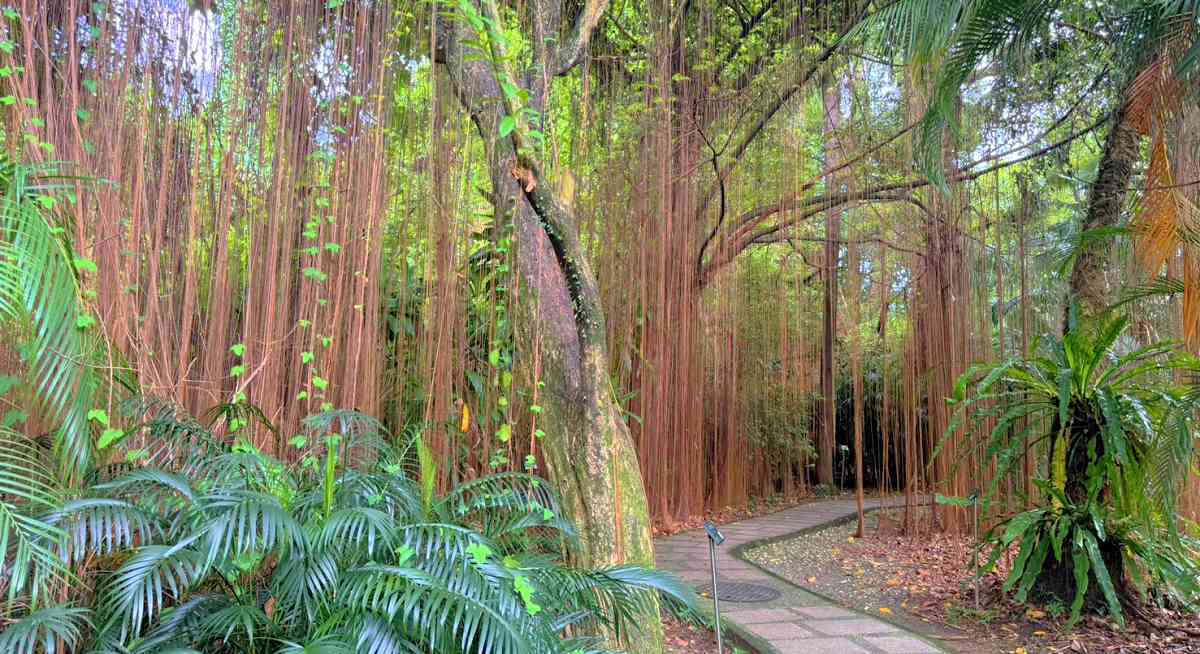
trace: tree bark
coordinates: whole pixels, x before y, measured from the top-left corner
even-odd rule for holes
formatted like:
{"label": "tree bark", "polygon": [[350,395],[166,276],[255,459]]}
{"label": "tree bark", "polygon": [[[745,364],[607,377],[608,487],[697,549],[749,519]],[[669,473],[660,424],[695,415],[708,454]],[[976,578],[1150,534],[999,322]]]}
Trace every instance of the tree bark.
{"label": "tree bark", "polygon": [[[1111,130],[1106,139],[1096,177],[1091,187],[1087,208],[1081,227],[1082,232],[1113,227],[1119,223],[1134,169],[1140,157],[1140,134],[1129,118],[1124,105],[1114,113]],[[1070,276],[1063,322],[1064,334],[1077,326],[1092,329],[1110,306],[1112,287],[1106,276],[1113,261],[1107,243],[1094,241],[1080,245]],[[1089,451],[1102,452],[1103,446],[1099,416],[1095,414],[1095,407],[1076,401],[1071,408],[1071,421],[1066,438],[1055,438],[1049,450],[1049,464],[1052,471],[1057,448],[1066,447],[1066,469],[1063,491],[1072,503],[1086,502]],[[1064,554],[1062,561],[1048,560],[1034,590],[1034,597],[1067,601],[1073,597],[1075,587],[1073,558]],[[1120,597],[1126,594],[1121,541],[1111,535],[1100,543],[1100,552]],[[1097,582],[1089,585],[1086,603],[1089,609],[1103,605]],[[1052,429],[1056,431],[1060,428],[1056,420]]]}
{"label": "tree bark", "polygon": [[[1125,204],[1134,168],[1140,157],[1140,134],[1128,118],[1126,109],[1122,106],[1113,116],[1111,129],[1106,139],[1096,178],[1091,187],[1087,209],[1081,227],[1082,232],[1113,227],[1118,224]],[[1112,286],[1107,277],[1111,263],[1111,250],[1105,242],[1094,242],[1082,244],[1071,272],[1063,325],[1064,334],[1070,328],[1073,307],[1081,324],[1103,315],[1109,306]]]}
{"label": "tree bark", "polygon": [[[580,534],[581,548],[576,557],[581,565],[601,567],[629,563],[652,567],[654,563],[647,502],[633,442],[610,389],[605,322],[595,278],[579,238],[577,220],[542,177],[536,161],[518,150],[516,137],[500,137],[500,122],[506,115],[498,72],[484,53],[467,44],[477,37],[461,16],[439,22],[440,59],[445,62],[454,91],[475,125],[486,147],[496,219],[513,221],[521,286],[518,310],[523,318],[517,340],[520,360],[531,361],[535,332],[540,338],[543,392],[544,453],[550,477]],[[589,0],[574,23],[576,32],[559,51],[557,38],[562,9],[558,0],[534,0],[527,5],[533,27],[534,59],[519,84],[530,93],[529,107],[542,114],[553,74],[563,74],[578,62],[607,1]],[[657,652],[662,650],[661,623],[656,613],[642,618],[638,633],[626,635],[630,651]]]}

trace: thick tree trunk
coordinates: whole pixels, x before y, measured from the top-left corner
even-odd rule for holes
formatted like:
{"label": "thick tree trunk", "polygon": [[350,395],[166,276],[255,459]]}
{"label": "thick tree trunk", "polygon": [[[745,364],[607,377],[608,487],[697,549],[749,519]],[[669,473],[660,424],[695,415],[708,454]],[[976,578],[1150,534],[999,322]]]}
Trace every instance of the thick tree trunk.
{"label": "thick tree trunk", "polygon": [[[1126,110],[1123,106],[1114,113],[1111,130],[1106,139],[1096,178],[1092,184],[1086,213],[1081,227],[1083,232],[1117,226],[1120,220],[1134,168],[1140,157],[1140,134],[1127,118]],[[1064,333],[1076,325],[1092,330],[1111,304],[1112,285],[1107,278],[1112,261],[1107,243],[1094,241],[1080,247],[1071,272],[1063,324]],[[1065,438],[1055,438],[1049,450],[1049,469],[1053,471],[1057,450],[1065,446],[1065,475],[1061,479],[1066,496],[1073,503],[1082,504],[1087,498],[1087,470],[1092,450],[1099,456],[1103,447],[1100,422],[1095,407],[1078,404],[1071,407],[1071,425]],[[1073,598],[1075,588],[1073,559],[1064,552],[1063,561],[1047,560],[1034,590],[1034,597],[1066,601]],[[1125,585],[1121,542],[1111,536],[1100,543],[1100,551],[1119,595],[1124,595]],[[1089,586],[1086,603],[1089,608],[1103,606],[1095,579]],[[1056,423],[1052,429],[1057,432],[1059,427]]]}
{"label": "thick tree trunk", "polygon": [[[1107,137],[1096,177],[1092,185],[1086,213],[1081,226],[1083,232],[1117,226],[1126,202],[1129,184],[1140,155],[1140,136],[1134,125],[1128,120],[1126,110],[1122,107],[1114,113],[1111,130]],[[1082,246],[1076,257],[1070,277],[1063,327],[1064,333],[1069,328],[1072,307],[1077,308],[1080,324],[1104,314],[1110,303],[1112,285],[1108,278],[1111,265],[1111,249],[1106,243],[1093,241]]]}
{"label": "thick tree trunk", "polygon": [[[633,441],[611,393],[604,318],[596,282],[580,240],[575,218],[530,161],[519,158],[513,138],[500,138],[500,123],[505,114],[500,83],[492,64],[466,43],[474,37],[465,21],[443,21],[438,36],[447,39],[441,52],[456,94],[469,114],[486,146],[496,221],[511,220],[515,228],[520,281],[518,346],[520,362],[532,367],[534,348],[540,353],[543,406],[544,453],[549,473],[580,536],[579,564],[601,567],[629,563],[652,567],[654,563],[647,501]],[[530,93],[529,107],[542,113],[552,74],[575,64],[584,34],[558,49],[556,35],[562,7],[552,1],[530,4],[535,43],[543,43],[523,84]],[[657,613],[642,618],[639,632],[627,636],[629,651],[654,653],[662,650],[661,623]],[[604,2],[588,2],[576,24],[578,30],[596,22]]]}

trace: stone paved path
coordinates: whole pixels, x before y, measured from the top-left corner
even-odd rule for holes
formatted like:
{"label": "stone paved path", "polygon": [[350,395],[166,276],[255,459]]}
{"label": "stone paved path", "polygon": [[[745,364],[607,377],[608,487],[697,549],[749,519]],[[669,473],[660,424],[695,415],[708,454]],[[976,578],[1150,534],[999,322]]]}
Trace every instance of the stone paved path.
{"label": "stone paved path", "polygon": [[[914,634],[875,617],[843,608],[767,573],[739,557],[737,550],[761,540],[774,539],[839,520],[855,514],[854,500],[831,500],[810,503],[768,515],[720,526],[726,542],[716,550],[720,581],[750,582],[774,588],[782,593],[780,598],[767,602],[742,603],[721,601],[721,612],[725,621],[752,635],[751,644],[764,650],[760,654],[937,654],[943,650]],[[656,565],[677,575],[697,587],[711,582],[707,541],[703,529],[656,540]],[[870,500],[867,507],[880,507],[880,500]]]}

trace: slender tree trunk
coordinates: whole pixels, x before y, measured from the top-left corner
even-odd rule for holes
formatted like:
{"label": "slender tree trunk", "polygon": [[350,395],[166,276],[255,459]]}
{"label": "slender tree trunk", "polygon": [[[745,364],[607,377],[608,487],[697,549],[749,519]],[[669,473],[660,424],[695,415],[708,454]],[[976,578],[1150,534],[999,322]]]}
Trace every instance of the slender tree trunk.
{"label": "slender tree trunk", "polygon": [[865,529],[863,466],[864,396],[864,384],[862,366],[862,348],[860,328],[861,324],[862,284],[860,268],[860,245],[853,241],[849,246],[848,263],[853,296],[851,329],[849,335],[852,351],[853,417],[857,522],[856,537],[863,538]]}
{"label": "slender tree trunk", "polygon": [[[836,412],[835,349],[837,328],[838,294],[838,257],[840,248],[841,208],[831,208],[825,213],[825,241],[823,265],[824,296],[823,323],[823,347],[821,377],[822,387],[822,426],[818,455],[818,483],[831,486],[834,481],[834,461],[836,454]],[[825,168],[836,167],[840,154],[835,135],[841,123],[841,84],[839,79],[831,79],[823,96],[825,115]],[[837,184],[837,176],[831,175],[826,181],[826,186],[831,187]]]}
{"label": "slender tree trunk", "polygon": [[[1029,299],[1026,242],[1026,227],[1035,210],[1036,198],[1028,187],[1028,182],[1022,177],[1018,177],[1020,196],[1018,255],[1020,262],[1020,300],[1022,343],[1022,357],[1028,357],[1030,353],[1031,309]],[[1030,508],[1032,504],[1033,455],[1028,442],[1026,442],[1023,457],[1023,490],[1025,508]],[[1023,420],[1021,425],[1027,425],[1027,420]]]}

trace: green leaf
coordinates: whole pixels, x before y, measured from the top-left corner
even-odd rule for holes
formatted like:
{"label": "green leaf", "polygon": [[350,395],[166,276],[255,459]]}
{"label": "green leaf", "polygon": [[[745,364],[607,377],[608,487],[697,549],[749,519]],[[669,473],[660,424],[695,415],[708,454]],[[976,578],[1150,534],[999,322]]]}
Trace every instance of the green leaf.
{"label": "green leaf", "polygon": [[504,116],[501,120],[499,126],[499,136],[502,138],[506,137],[512,133],[516,127],[516,119],[511,116]]}
{"label": "green leaf", "polygon": [[242,343],[237,343],[230,347],[230,352],[238,357],[242,357],[245,352],[245,345]]}
{"label": "green leaf", "polygon": [[92,95],[96,95],[98,91],[98,86],[95,80],[89,79],[84,79],[81,83],[85,90]]}
{"label": "green leaf", "polygon": [[524,576],[516,575],[514,578],[514,589],[521,598],[526,610],[530,616],[536,616],[543,608],[533,600],[534,588]]}
{"label": "green leaf", "polygon": [[1059,428],[1063,430],[1067,430],[1067,423],[1069,415],[1069,409],[1071,398],[1071,390],[1074,372],[1072,368],[1068,367],[1061,368],[1057,375]]}
{"label": "green leaf", "polygon": [[408,545],[401,545],[397,550],[396,554],[397,560],[397,565],[403,566],[415,556],[416,550],[412,547]]}
{"label": "green leaf", "polygon": [[314,354],[310,351],[301,352],[301,356],[302,364],[306,364],[311,363],[314,359]]}
{"label": "green leaf", "polygon": [[74,264],[76,269],[82,271],[89,272],[95,275],[98,271],[96,263],[90,259],[82,258],[74,258]]}
{"label": "green leaf", "polygon": [[505,423],[500,426],[497,432],[497,437],[500,442],[507,443],[511,438],[511,425]]}
{"label": "green leaf", "polygon": [[1076,583],[1075,594],[1071,609],[1071,625],[1078,619],[1085,600],[1089,583],[1090,562],[1082,541],[1083,529],[1075,529],[1072,549],[1073,571]]}
{"label": "green leaf", "polygon": [[88,421],[96,422],[102,426],[107,427],[110,423],[108,413],[103,409],[92,409],[87,412],[86,417]]}
{"label": "green leaf", "polygon": [[326,390],[328,386],[329,382],[325,379],[319,376],[315,375],[312,378],[312,382],[313,386],[322,391]]}
{"label": "green leaf", "polygon": [[1,426],[6,429],[10,429],[27,421],[29,417],[28,413],[19,409],[10,409],[5,415]]}
{"label": "green leaf", "polygon": [[103,450],[120,441],[126,434],[124,430],[113,428],[108,428],[103,431],[100,438],[97,443],[98,449]]}
{"label": "green leaf", "polygon": [[239,364],[234,366],[230,370],[229,375],[233,377],[239,377],[246,373],[246,368],[244,364]]}
{"label": "green leaf", "polygon": [[0,375],[0,398],[6,394],[13,388],[20,384],[21,381],[19,377],[8,375]]}
{"label": "green leaf", "polygon": [[96,324],[96,319],[89,315],[79,315],[76,319],[76,329],[85,330]]}
{"label": "green leaf", "polygon": [[1079,528],[1076,533],[1081,535],[1084,548],[1091,563],[1092,572],[1096,577],[1109,609],[1110,614],[1119,625],[1124,626],[1124,618],[1121,605],[1118,598],[1106,564],[1103,559],[1099,550],[1098,543],[1093,534],[1085,529]]}
{"label": "green leaf", "polygon": [[1010,544],[1023,535],[1028,530],[1038,522],[1043,514],[1043,510],[1034,510],[1014,516],[1009,522],[1004,531],[1002,542],[1006,545]]}
{"label": "green leaf", "polygon": [[486,545],[481,543],[472,543],[464,549],[472,558],[475,565],[484,565],[488,563],[489,559],[493,553],[492,549]]}

